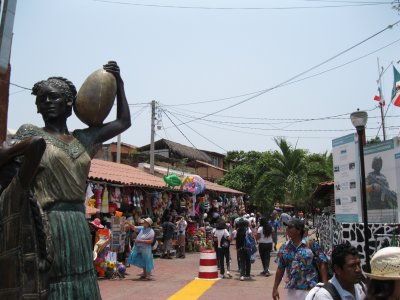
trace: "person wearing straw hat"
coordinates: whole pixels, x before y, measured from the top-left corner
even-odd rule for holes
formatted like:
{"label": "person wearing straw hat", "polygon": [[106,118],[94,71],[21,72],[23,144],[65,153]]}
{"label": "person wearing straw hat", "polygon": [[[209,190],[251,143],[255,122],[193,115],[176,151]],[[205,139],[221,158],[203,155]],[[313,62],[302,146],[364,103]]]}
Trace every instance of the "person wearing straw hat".
{"label": "person wearing straw hat", "polygon": [[377,251],[371,259],[371,273],[365,273],[369,280],[367,287],[367,295],[365,300],[396,300],[400,299],[400,247],[387,247]]}
{"label": "person wearing straw hat", "polygon": [[127,262],[140,268],[143,268],[143,274],[141,274],[140,279],[145,280],[150,280],[151,272],[154,268],[154,264],[152,250],[152,243],[155,236],[154,230],[150,227],[153,223],[152,218],[145,218],[140,221],[140,226],[136,226],[127,221],[126,223],[125,223],[127,227],[139,232],[135,240],[135,244],[132,250]]}

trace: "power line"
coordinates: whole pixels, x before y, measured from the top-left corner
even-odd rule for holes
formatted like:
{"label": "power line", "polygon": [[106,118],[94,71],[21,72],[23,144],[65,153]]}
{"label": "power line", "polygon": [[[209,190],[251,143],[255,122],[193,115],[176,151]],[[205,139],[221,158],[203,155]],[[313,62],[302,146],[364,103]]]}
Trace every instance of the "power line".
{"label": "power line", "polygon": [[10,82],[10,85],[15,86],[19,88],[31,91],[33,89],[25,87],[24,87],[20,85],[15,84]]}
{"label": "power line", "polygon": [[[400,39],[398,39],[386,45],[366,54],[347,62],[332,68],[326,70],[300,79],[295,81],[293,81],[282,86],[285,86],[293,84],[312,78],[340,68],[357,61],[369,56],[386,48],[400,41]],[[191,105],[202,104],[206,103],[223,101],[238,98],[255,94],[263,91],[264,90],[260,90],[258,91],[252,92],[239,95],[222,98],[210,100],[201,101],[193,102],[186,102],[181,104],[163,105],[168,107],[186,105]]]}
{"label": "power line", "polygon": [[[198,132],[198,131],[195,130],[191,127],[187,125],[186,125],[187,127],[203,138],[219,148],[226,152],[228,151],[226,150],[220,146],[218,145],[214,142]],[[178,121],[183,122],[180,119],[170,112],[168,112],[169,113],[175,117]],[[167,112],[167,111],[163,110],[161,110],[165,113],[163,114],[167,114]]]}
{"label": "power line", "polygon": [[335,3],[356,3],[354,4],[361,3],[379,3],[383,4],[383,3],[387,4],[391,4],[393,2],[386,2],[388,1],[383,2],[377,1],[348,1],[330,0],[303,0],[301,1],[312,2],[318,2]]}
{"label": "power line", "polygon": [[133,114],[131,114],[131,118],[134,118],[140,116],[146,109],[147,108],[149,107],[147,106],[143,106],[143,107],[138,110],[138,111]]}
{"label": "power line", "polygon": [[[208,114],[204,117],[210,116],[229,109],[249,101],[266,93],[273,90],[278,88],[294,80],[315,69],[340,56],[349,51],[371,39],[376,36],[398,24],[400,21],[397,21],[369,37],[348,48],[318,64],[280,83],[270,88],[263,90],[263,91],[236,103]],[[195,119],[191,121],[195,121]],[[181,125],[183,124],[178,124]]]}
{"label": "power line", "polygon": [[[340,132],[353,131],[354,129],[355,128],[345,129],[297,129],[273,128],[263,128],[257,127],[239,126],[237,122],[229,122],[214,120],[202,119],[202,121],[207,121],[205,122],[220,124],[225,125],[225,124],[230,126],[233,127],[245,129],[257,130],[266,131],[275,131],[294,132]],[[370,129],[378,129],[376,128],[367,128]],[[395,126],[391,127],[394,128],[398,128]],[[189,122],[186,122],[182,124],[185,124]],[[169,110],[168,112],[172,114]],[[270,125],[272,124],[267,124]],[[276,125],[278,124],[273,124]]]}
{"label": "power line", "polygon": [[[346,112],[348,113],[337,114],[332,116],[328,116],[316,118],[301,118],[303,119],[297,118],[268,118],[246,117],[229,116],[225,115],[214,115],[214,117],[239,118],[238,119],[260,120],[281,121],[288,121],[286,122],[273,123],[273,125],[285,123],[292,121],[291,123],[303,122],[314,121],[320,121],[336,119],[339,120],[348,119],[348,117],[351,113],[352,112]],[[180,114],[182,116],[186,116],[184,117],[191,118],[195,119],[197,118],[190,115]],[[371,109],[367,109],[364,111],[372,111],[377,109],[377,107],[375,107]],[[246,123],[237,122],[233,122],[236,124],[244,124]],[[203,120],[208,121],[212,121],[214,120],[205,119],[205,118]],[[266,123],[266,125],[271,125],[270,123]],[[400,116],[391,116],[394,117],[400,117]],[[348,116],[346,117],[340,118],[343,116]],[[372,117],[370,118],[374,118],[376,117]],[[258,123],[254,123],[252,124],[256,124]],[[261,124],[263,123],[259,123],[257,124]],[[176,107],[175,110],[177,110]]]}
{"label": "power line", "polygon": [[[237,130],[231,127],[222,127],[205,123],[201,121],[196,121],[200,124],[214,129],[218,129],[223,130],[229,132],[235,132],[248,135],[262,136],[267,137],[274,137],[278,136],[275,134],[270,134],[260,133],[253,130],[254,131],[247,131]],[[294,138],[299,139],[297,138],[308,139],[334,139],[338,137],[339,136],[327,136],[323,137],[318,135],[319,136],[294,136],[282,135],[278,135],[280,137],[293,139]],[[368,138],[373,138],[373,136],[368,136]]]}
{"label": "power line", "polygon": [[196,6],[186,6],[170,5],[148,4],[128,2],[117,1],[101,0],[91,0],[97,2],[101,2],[110,4],[125,5],[145,7],[162,8],[185,9],[208,10],[255,10],[285,10],[308,9],[317,9],[334,8],[353,7],[372,6],[383,5],[387,5],[391,4],[390,2],[386,3],[380,2],[370,2],[356,3],[337,5],[332,5],[310,6],[299,6],[277,7],[218,7]]}
{"label": "power line", "polygon": [[178,129],[178,130],[185,138],[195,149],[197,149],[194,145],[186,136],[179,128],[171,119],[168,115],[169,114],[165,114],[169,120],[170,120],[173,125],[174,123],[175,128]]}

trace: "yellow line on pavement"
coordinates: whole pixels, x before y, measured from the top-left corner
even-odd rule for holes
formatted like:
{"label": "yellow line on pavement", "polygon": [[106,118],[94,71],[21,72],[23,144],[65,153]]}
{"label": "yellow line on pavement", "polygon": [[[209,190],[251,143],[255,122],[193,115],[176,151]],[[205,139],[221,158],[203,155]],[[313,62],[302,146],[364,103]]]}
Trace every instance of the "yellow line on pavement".
{"label": "yellow line on pavement", "polygon": [[181,289],[176,293],[167,299],[168,300],[196,300],[213,285],[217,280],[194,280]]}

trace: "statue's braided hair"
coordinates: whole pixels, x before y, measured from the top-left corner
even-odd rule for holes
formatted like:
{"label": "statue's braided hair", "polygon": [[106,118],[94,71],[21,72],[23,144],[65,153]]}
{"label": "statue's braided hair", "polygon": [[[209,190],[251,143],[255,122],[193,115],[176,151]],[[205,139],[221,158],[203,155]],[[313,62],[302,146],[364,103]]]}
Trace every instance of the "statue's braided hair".
{"label": "statue's braided hair", "polygon": [[[72,108],[76,98],[77,92],[76,88],[72,82],[67,79],[63,77],[50,77],[46,80],[43,80],[36,83],[34,85],[32,89],[32,93],[30,94],[37,96],[40,89],[44,87],[45,86],[52,86],[58,88],[62,93],[65,98],[66,101],[71,110],[69,114],[70,115],[72,111]],[[37,104],[37,99],[36,101],[36,106]]]}

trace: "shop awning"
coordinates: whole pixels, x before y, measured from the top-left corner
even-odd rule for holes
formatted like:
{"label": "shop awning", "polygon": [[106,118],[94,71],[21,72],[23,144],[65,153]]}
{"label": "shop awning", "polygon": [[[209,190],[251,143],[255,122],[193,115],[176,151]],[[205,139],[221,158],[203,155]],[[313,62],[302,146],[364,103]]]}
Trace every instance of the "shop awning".
{"label": "shop awning", "polygon": [[[161,189],[167,188],[163,178],[155,176],[137,168],[127,165],[97,159],[93,159],[91,165],[88,180],[106,182],[117,185],[132,186],[140,186]],[[209,181],[205,181],[206,185],[206,191],[211,191],[223,193],[228,193],[238,195],[243,195],[244,193]],[[157,167],[157,170],[160,174],[160,167]],[[179,187],[174,189],[178,192]],[[168,169],[165,169],[167,174]]]}
{"label": "shop awning", "polygon": [[239,195],[244,195],[244,193],[227,187],[205,180],[206,188],[206,190],[224,193],[227,193]]}
{"label": "shop awning", "polygon": [[98,181],[102,181],[118,185],[131,186],[139,186],[155,188],[161,189],[165,188],[165,183],[163,179],[159,177],[149,174],[137,168],[128,165],[105,161],[97,159],[92,159],[88,180]]}

